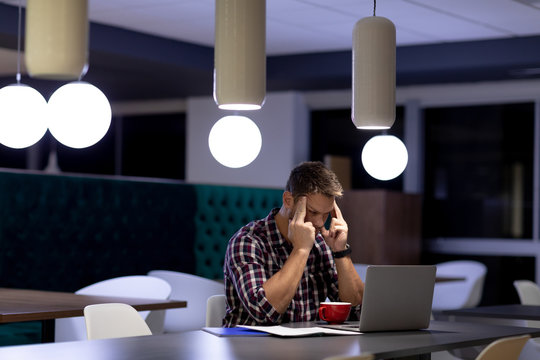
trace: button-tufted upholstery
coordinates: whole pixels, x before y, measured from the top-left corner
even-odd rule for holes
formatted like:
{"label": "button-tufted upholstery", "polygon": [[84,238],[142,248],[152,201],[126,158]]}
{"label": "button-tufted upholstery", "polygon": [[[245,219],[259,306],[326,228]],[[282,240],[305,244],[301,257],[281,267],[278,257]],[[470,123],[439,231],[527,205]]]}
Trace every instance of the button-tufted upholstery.
{"label": "button-tufted upholstery", "polygon": [[[6,287],[64,291],[73,291],[103,280],[121,276],[145,274],[152,269],[163,269],[199,275],[212,279],[223,279],[222,263],[228,240],[239,228],[254,219],[266,216],[270,209],[281,205],[282,190],[189,184],[169,181],[147,181],[119,178],[32,174],[25,172],[0,172],[0,287]],[[35,338],[36,327],[29,324],[0,324],[0,345],[26,343]]]}
{"label": "button-tufted upholstery", "polygon": [[196,271],[197,275],[213,279],[223,279],[223,260],[228,241],[239,228],[253,220],[265,217],[273,207],[281,207],[283,190],[224,186],[196,185],[197,209],[195,220],[196,232],[194,249],[196,258]]}
{"label": "button-tufted upholstery", "polygon": [[73,291],[105,279],[126,275],[145,274],[154,268],[169,268],[186,272],[194,272],[193,243],[195,229],[192,218],[195,211],[195,195],[193,187],[182,184],[162,182],[150,182],[69,176],[59,176],[10,173],[0,173],[0,286],[9,287],[64,291]]}

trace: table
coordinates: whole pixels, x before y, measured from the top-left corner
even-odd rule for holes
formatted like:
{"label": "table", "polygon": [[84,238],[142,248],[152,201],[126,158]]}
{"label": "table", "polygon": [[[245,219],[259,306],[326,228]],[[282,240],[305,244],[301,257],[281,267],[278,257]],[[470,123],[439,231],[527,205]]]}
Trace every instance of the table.
{"label": "table", "polygon": [[170,309],[171,308],[182,308],[188,306],[186,301],[159,300],[153,299],[131,298],[103,296],[79,295],[73,293],[33,290],[0,288],[0,323],[20,322],[42,320],[42,342],[50,342],[54,341],[54,319],[61,318],[83,316],[84,307],[88,305],[102,303],[123,303],[132,305],[137,311]]}
{"label": "table", "polygon": [[263,360],[285,359],[293,357],[298,360],[316,360],[335,355],[357,355],[361,353],[373,353],[377,359],[412,357],[429,360],[431,352],[478,345],[483,345],[502,337],[529,334],[540,337],[540,329],[479,324],[433,321],[428,330],[420,331],[386,332],[360,334],[349,336],[304,337],[300,338],[260,337],[218,337],[203,331],[197,331],[140,337],[30,345],[5,347],[0,348],[0,359],[35,360],[69,360],[73,359],[82,360],[142,360],[158,358],[162,360],[221,359],[236,360],[252,359]]}
{"label": "table", "polygon": [[540,320],[540,306],[514,304],[509,305],[485,306],[479,307],[448,310],[441,311],[445,315],[467,317],[484,317],[504,319],[538,320]]}

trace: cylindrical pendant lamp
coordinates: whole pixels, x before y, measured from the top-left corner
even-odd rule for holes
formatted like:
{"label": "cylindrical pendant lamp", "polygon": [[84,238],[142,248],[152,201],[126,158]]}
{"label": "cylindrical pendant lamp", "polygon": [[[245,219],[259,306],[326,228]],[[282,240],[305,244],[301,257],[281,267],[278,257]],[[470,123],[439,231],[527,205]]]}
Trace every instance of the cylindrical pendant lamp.
{"label": "cylindrical pendant lamp", "polygon": [[266,0],[216,0],[215,12],[214,91],[214,98],[219,108],[227,110],[256,110],[262,107],[266,92]]}
{"label": "cylindrical pendant lamp", "polygon": [[48,79],[65,80],[76,80],[85,74],[88,66],[88,0],[27,0],[26,15],[25,50],[25,61],[28,72],[31,77]]}
{"label": "cylindrical pendant lamp", "polygon": [[393,125],[395,118],[396,50],[396,33],[394,24],[386,18],[377,16],[371,16],[359,20],[354,27],[353,38],[352,119],[358,129],[388,129]]}

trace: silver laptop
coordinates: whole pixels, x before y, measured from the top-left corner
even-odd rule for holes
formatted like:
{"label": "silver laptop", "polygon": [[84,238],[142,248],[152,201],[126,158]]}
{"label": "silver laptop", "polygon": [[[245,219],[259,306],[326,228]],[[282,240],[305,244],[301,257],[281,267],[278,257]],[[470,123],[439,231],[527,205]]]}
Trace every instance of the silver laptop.
{"label": "silver laptop", "polygon": [[365,280],[365,287],[359,323],[348,323],[340,325],[330,325],[331,327],[365,332],[407,330],[417,330],[429,327],[436,271],[436,265],[370,265],[367,269]]}

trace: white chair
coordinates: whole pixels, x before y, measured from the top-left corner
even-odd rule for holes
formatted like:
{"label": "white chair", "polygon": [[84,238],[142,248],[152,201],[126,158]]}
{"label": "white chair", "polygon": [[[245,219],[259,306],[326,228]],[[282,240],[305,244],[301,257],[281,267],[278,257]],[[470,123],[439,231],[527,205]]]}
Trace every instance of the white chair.
{"label": "white chair", "polygon": [[474,261],[460,260],[462,261],[451,261],[437,264],[437,270],[436,275],[439,277],[463,277],[465,280],[446,281],[435,283],[432,310],[445,310],[472,307],[477,306],[480,302],[482,295],[485,277],[487,272],[487,267],[480,262]]}
{"label": "white chair", "polygon": [[207,299],[213,295],[225,295],[224,284],[219,282],[195,275],[180,272],[164,270],[153,270],[148,273],[148,275],[166,280],[172,287],[171,300],[187,300],[187,307],[180,309],[166,310],[164,329],[165,333],[172,332],[178,332],[192,330],[198,330],[205,326],[206,322],[206,313]]}
{"label": "white chair", "polygon": [[509,337],[496,340],[489,344],[476,358],[476,360],[518,360],[521,352],[524,346],[530,338],[530,335],[524,335],[522,336]]}
{"label": "white chair", "polygon": [[[142,275],[135,275],[131,276],[126,276],[105,280],[88,286],[76,291],[76,294],[143,298],[164,300],[169,298],[172,291],[171,286],[165,280],[154,277]],[[56,319],[55,324],[55,342],[82,340],[87,339],[85,322],[83,317],[73,317],[71,318]],[[163,332],[165,313],[164,309],[156,311],[146,311],[139,313],[147,322],[153,334],[158,334]]]}
{"label": "white chair", "polygon": [[517,292],[520,299],[521,304],[526,305],[540,305],[540,288],[535,282],[528,280],[516,280],[513,284]]}
{"label": "white chair", "polygon": [[365,282],[365,280],[368,264],[359,263],[355,263],[353,264],[357,272],[362,280],[363,281]]}
{"label": "white chair", "polygon": [[144,320],[136,310],[130,305],[119,303],[105,303],[86,306],[84,309],[84,315],[86,326],[88,340],[126,337],[152,335],[152,332]]}
{"label": "white chair", "polygon": [[223,319],[226,313],[226,295],[214,295],[209,297],[207,301],[206,318],[206,327],[221,327],[223,324]]}
{"label": "white chair", "polygon": [[[540,287],[535,282],[528,280],[515,280],[513,284],[517,292],[522,305],[540,305]],[[528,341],[521,353],[519,360],[535,360],[540,359],[540,339],[536,338]],[[540,321],[525,320],[526,326],[540,328]]]}
{"label": "white chair", "polygon": [[[515,280],[513,284],[518,294],[520,301],[521,305],[540,305],[540,288],[535,282],[528,280]],[[540,321],[535,321],[527,320],[526,325],[530,327],[536,327],[540,328]]]}
{"label": "white chair", "polygon": [[[530,337],[529,335],[519,336],[503,338],[494,341],[484,348],[480,352],[475,358],[475,360],[515,360],[522,359],[520,355],[524,346],[528,345]],[[452,355],[446,351],[431,353],[431,359],[436,360],[460,360],[462,359]],[[540,358],[528,358],[525,360],[531,360],[535,359],[537,360]]]}
{"label": "white chair", "polygon": [[540,359],[540,345],[539,340],[538,338],[534,338],[529,340],[528,340],[524,347],[523,348],[519,357],[519,360],[536,360]]}

